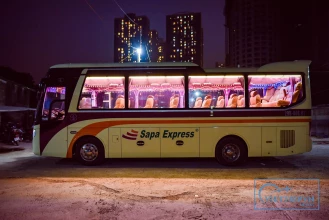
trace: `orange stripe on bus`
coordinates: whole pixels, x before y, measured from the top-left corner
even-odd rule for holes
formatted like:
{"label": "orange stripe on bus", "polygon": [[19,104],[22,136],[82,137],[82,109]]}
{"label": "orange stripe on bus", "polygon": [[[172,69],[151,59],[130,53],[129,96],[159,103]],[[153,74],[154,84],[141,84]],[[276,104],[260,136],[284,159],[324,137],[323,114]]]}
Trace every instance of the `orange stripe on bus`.
{"label": "orange stripe on bus", "polygon": [[128,121],[130,120],[124,121],[108,121],[98,122],[88,125],[77,132],[71,141],[67,153],[67,158],[72,158],[72,152],[73,146],[77,139],[81,137],[86,135],[95,136],[100,132],[106,128],[119,125],[134,124],[199,124],[203,124],[208,123],[206,124],[215,123],[271,123],[283,123],[306,122],[311,122],[311,119],[234,119],[228,120],[154,120],[150,120]]}

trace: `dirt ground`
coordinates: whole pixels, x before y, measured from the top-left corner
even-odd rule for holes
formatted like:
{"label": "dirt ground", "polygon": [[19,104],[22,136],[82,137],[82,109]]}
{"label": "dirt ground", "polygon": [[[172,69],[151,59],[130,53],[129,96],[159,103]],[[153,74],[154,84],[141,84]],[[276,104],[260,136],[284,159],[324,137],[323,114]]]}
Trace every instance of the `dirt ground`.
{"label": "dirt ground", "polygon": [[[21,148],[11,152],[0,151],[0,219],[139,219],[233,219],[328,219],[329,213],[329,145],[321,143],[315,144],[312,152],[300,155],[278,158],[252,158],[245,167],[231,168],[220,166],[215,160],[207,159],[123,159],[107,160],[105,164],[98,167],[85,167],[72,160],[33,156],[30,143],[21,143]],[[320,210],[273,210],[254,210],[254,178],[320,178]],[[272,203],[268,208],[275,208],[276,204]]]}

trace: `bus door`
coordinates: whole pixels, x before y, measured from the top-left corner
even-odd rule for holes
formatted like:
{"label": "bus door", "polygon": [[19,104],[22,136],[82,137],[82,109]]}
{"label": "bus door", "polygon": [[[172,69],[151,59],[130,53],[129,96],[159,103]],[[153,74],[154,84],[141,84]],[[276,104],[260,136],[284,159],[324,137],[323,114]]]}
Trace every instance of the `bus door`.
{"label": "bus door", "polygon": [[65,121],[66,112],[65,99],[65,95],[66,87],[47,87],[45,91],[44,99],[42,107],[40,125],[40,149],[41,155],[44,155],[64,157],[66,156],[67,148],[67,127]]}

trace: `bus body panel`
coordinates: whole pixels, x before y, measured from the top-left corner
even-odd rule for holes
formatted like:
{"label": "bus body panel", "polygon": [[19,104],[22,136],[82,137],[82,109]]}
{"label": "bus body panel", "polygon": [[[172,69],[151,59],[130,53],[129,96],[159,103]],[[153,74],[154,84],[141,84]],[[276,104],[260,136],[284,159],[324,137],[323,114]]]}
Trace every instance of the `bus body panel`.
{"label": "bus body panel", "polygon": [[[243,139],[247,143],[249,157],[262,156],[279,156],[295,154],[306,152],[311,149],[311,145],[307,138],[308,123],[299,122],[287,123],[263,123],[260,118],[253,123],[221,123],[221,124],[209,122],[205,123],[206,119],[200,121],[198,129],[192,124],[172,123],[157,119],[163,123],[160,128],[157,123],[151,124],[153,120],[141,121],[141,124],[130,124],[130,120],[126,120],[118,119],[110,121],[104,117],[104,119],[90,120],[78,122],[66,129],[62,129],[47,145],[42,155],[56,155],[56,157],[65,157],[69,154],[68,149],[70,144],[75,144],[80,137],[87,136],[95,136],[102,142],[105,150],[105,156],[111,158],[166,157],[213,157],[217,143],[224,137],[230,135],[235,135]],[[123,138],[133,131],[138,132],[135,140]],[[66,135],[68,135],[68,145],[57,145],[65,140]],[[100,122],[104,122],[104,126],[89,126]],[[193,137],[187,138],[186,134],[193,132]],[[111,128],[111,123],[120,124]],[[281,131],[288,133],[281,135]],[[301,117],[307,121],[307,117]],[[302,149],[298,146],[306,146]],[[56,144],[56,148],[52,149]]]}
{"label": "bus body panel", "polygon": [[[76,144],[79,138],[89,136],[98,138],[101,142],[103,144],[104,148],[105,157],[107,157],[108,154],[109,156],[109,131],[107,127],[90,126],[87,128],[85,128],[89,125],[90,121],[91,120],[85,120],[87,121],[82,121],[68,126],[67,133],[67,137],[68,141],[66,147],[67,150],[68,149],[70,145],[70,143],[74,143]],[[80,135],[79,133],[83,127],[84,129],[83,134]],[[65,155],[66,158],[67,156],[67,151],[66,149]],[[96,122],[100,122],[102,120],[96,120]],[[72,154],[75,152],[71,152]]]}
{"label": "bus body panel", "polygon": [[[121,128],[122,154],[123,158],[160,158],[160,138],[159,136],[160,132],[160,128],[154,127],[156,128],[147,128],[147,126],[139,125],[142,127],[125,128]],[[137,136],[131,136],[135,134]]]}
{"label": "bus body panel", "polygon": [[66,157],[67,146],[68,146],[67,142],[68,138],[68,129],[69,128],[65,127],[62,129],[55,135],[51,138],[47,145],[51,146],[52,147],[47,147],[42,151],[42,155],[45,156],[64,157]]}
{"label": "bus body panel", "polygon": [[[305,130],[305,126],[294,127],[290,126],[285,127],[279,126],[277,128],[277,146],[277,155],[275,156],[281,156],[297,154],[302,153],[306,151],[306,147],[305,143],[307,143],[306,141]],[[304,146],[305,147],[300,147],[300,146]]]}
{"label": "bus body panel", "polygon": [[109,135],[108,153],[109,154],[106,154],[108,158],[121,158],[122,156],[122,143],[121,132],[121,128],[111,127],[107,130],[109,131],[108,137]]}
{"label": "bus body panel", "polygon": [[261,149],[261,156],[276,156],[277,152],[277,129],[275,126],[269,127],[267,127],[263,126],[261,130],[261,144],[262,148]]}
{"label": "bus body panel", "polygon": [[261,128],[259,124],[245,125],[244,127],[241,123],[227,124],[223,123],[213,127],[201,128],[201,146],[200,151],[201,149],[200,156],[203,157],[213,157],[215,154],[215,149],[218,142],[224,137],[231,135],[237,136],[241,138],[246,142],[248,150],[248,156],[259,156],[261,153],[261,142],[260,138],[256,138],[261,135]]}
{"label": "bus body panel", "polygon": [[[213,157],[216,145],[221,138],[230,135],[235,135],[241,138],[246,142],[248,149],[248,156],[276,156],[306,152],[310,147],[306,134],[308,129],[308,123],[302,122],[276,123],[264,123],[262,118],[255,118],[253,123],[239,123],[240,119],[235,123],[215,123],[209,119],[201,119],[199,123],[200,127],[195,127],[193,123],[188,123],[188,119],[184,125],[180,120],[168,122],[164,119],[134,120],[138,124],[131,124],[131,120],[114,119],[110,121],[105,118],[102,119],[81,121],[69,126],[67,133],[68,137],[68,146],[56,148],[56,155],[60,157],[64,157],[70,153],[67,150],[69,146],[75,144],[80,137],[87,136],[94,136],[101,140],[105,149],[105,156],[110,158],[131,157]],[[280,143],[283,137],[280,137],[280,131],[294,131],[294,144],[285,148],[280,147]],[[46,149],[54,147],[54,138],[47,145],[44,151],[48,155],[51,151]],[[138,132],[134,140],[122,138],[130,135],[134,132]],[[65,130],[61,130],[59,136],[64,137]],[[310,120],[308,117],[299,117],[305,121]],[[193,133],[193,137],[187,137],[187,133]],[[307,146],[303,149],[297,146]],[[143,145],[137,141],[143,141]],[[101,122],[103,125],[96,125]],[[111,124],[116,124],[112,128]],[[289,138],[289,134],[285,137]],[[184,132],[184,137],[181,136]],[[158,123],[161,123],[160,127]]]}
{"label": "bus body panel", "polygon": [[201,132],[199,127],[194,127],[192,124],[190,128],[189,125],[180,125],[177,127],[165,127],[160,129],[161,139],[161,157],[165,158],[166,157],[200,157],[200,151],[201,147],[200,142],[200,132]]}
{"label": "bus body panel", "polygon": [[107,128],[102,130],[96,135],[96,139],[97,137],[102,143],[104,147],[104,152],[105,158],[108,154],[109,156],[109,138],[108,133],[109,135],[109,129]]}

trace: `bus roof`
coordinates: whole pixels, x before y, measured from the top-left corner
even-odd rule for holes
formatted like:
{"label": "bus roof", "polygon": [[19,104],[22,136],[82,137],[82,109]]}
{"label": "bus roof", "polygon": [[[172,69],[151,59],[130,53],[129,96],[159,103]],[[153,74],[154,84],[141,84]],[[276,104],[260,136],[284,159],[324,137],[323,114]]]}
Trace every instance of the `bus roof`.
{"label": "bus roof", "polygon": [[127,67],[198,67],[198,65],[194,63],[188,62],[142,62],[140,63],[78,63],[62,64],[58,64],[50,67],[51,69],[60,68],[106,68]]}
{"label": "bus roof", "polygon": [[221,68],[203,69],[208,73],[212,72],[216,73],[216,72],[220,73],[221,72],[244,73],[242,72],[307,72],[307,70],[312,61],[308,60],[296,60],[294,61],[290,61],[278,62],[266,64],[258,68]]}
{"label": "bus roof", "polygon": [[232,68],[226,67],[228,68],[224,68],[220,67],[222,68],[208,68],[210,69],[205,68],[204,71],[209,73],[214,72],[214,73],[219,72],[226,72],[224,73],[229,72],[237,73],[246,72],[257,72],[258,69],[256,68]]}
{"label": "bus roof", "polygon": [[[256,72],[303,72],[308,73],[308,69],[311,62],[310,60],[297,60],[295,61],[290,61],[278,62],[266,64],[258,68],[209,68],[203,69],[207,73],[233,73]],[[143,62],[139,63],[78,63],[60,64],[49,67],[51,69],[66,68],[127,68],[134,68],[163,67],[197,67],[201,68],[197,64],[189,62]]]}

